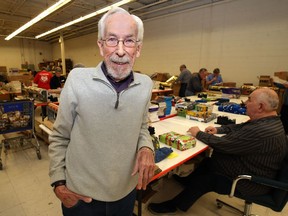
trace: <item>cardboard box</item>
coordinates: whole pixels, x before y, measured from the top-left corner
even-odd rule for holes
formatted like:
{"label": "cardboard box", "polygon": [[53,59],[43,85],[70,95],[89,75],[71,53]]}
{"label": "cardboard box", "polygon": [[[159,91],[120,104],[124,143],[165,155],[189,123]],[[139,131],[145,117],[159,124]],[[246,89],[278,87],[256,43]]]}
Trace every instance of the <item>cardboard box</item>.
{"label": "cardboard box", "polygon": [[288,82],[288,72],[286,71],[282,71],[280,72],[274,72],[274,76],[276,76],[283,80],[287,80]]}

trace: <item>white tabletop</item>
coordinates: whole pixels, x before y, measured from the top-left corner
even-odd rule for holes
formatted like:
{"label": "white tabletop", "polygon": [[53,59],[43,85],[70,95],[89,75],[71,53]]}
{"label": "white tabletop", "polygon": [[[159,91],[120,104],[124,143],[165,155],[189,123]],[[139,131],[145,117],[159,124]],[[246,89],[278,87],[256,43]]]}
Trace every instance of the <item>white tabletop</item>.
{"label": "white tabletop", "polygon": [[[186,119],[185,117],[177,116],[174,117],[168,118],[164,120],[153,123],[152,122],[152,126],[155,127],[155,132],[157,136],[161,134],[173,131],[181,134],[188,135],[187,131],[190,127],[194,126],[198,126],[202,130],[209,126],[214,126],[219,127],[221,125],[215,124],[217,118],[207,123]],[[172,148],[174,152],[179,156],[172,158],[167,158],[161,161],[156,164],[162,171],[162,172],[154,176],[153,180],[159,178],[178,166],[179,166],[209,148],[208,146],[199,140],[196,141],[196,146],[190,149],[182,151]],[[218,111],[218,106],[214,105],[213,109],[213,113],[215,113],[219,116],[226,116],[231,119],[235,119],[237,124],[249,120],[249,117],[245,115],[241,115]],[[244,101],[248,98],[246,97],[242,97],[238,99],[231,99],[230,102],[241,103],[241,100]],[[191,101],[199,99],[195,96],[190,97]],[[165,144],[160,143],[160,147],[171,147]],[[211,103],[216,103],[214,102],[208,102]]]}

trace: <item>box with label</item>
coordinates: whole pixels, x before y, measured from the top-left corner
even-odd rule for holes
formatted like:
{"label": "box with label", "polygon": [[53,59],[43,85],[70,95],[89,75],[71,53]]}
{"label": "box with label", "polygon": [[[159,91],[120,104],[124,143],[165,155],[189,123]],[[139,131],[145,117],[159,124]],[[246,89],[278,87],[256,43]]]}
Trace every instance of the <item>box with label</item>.
{"label": "box with label", "polygon": [[241,89],[240,88],[236,88],[230,87],[232,88],[223,88],[221,89],[222,93],[222,97],[225,98],[225,97],[228,98],[240,98],[241,93]]}
{"label": "box with label", "polygon": [[193,106],[191,106],[187,107],[186,118],[187,119],[194,120],[207,123],[208,122],[216,118],[217,115],[213,113],[212,114],[213,109],[213,105],[211,104],[204,104],[198,103]]}
{"label": "box with label", "polygon": [[196,143],[196,139],[193,137],[187,135],[183,135],[172,131],[170,132],[159,135],[159,141],[168,145],[172,147],[182,151],[195,147]]}

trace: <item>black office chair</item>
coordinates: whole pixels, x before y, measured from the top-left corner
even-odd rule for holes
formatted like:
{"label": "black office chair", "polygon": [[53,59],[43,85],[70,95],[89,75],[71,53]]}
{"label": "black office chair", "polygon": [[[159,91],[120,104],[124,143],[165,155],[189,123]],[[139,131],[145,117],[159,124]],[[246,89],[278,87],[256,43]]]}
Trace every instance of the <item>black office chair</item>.
{"label": "black office chair", "polygon": [[[252,204],[253,203],[263,206],[267,207],[277,212],[281,212],[285,206],[288,200],[288,154],[283,162],[282,167],[278,174],[277,178],[274,180],[267,178],[257,176],[245,175],[240,175],[233,181],[231,191],[229,196],[232,197],[234,196],[239,198],[245,200],[245,204],[244,211],[242,211],[218,199],[216,200],[218,209],[223,207],[221,206],[226,206],[235,210],[242,214],[244,216],[251,216]],[[241,180],[248,180],[260,184],[268,186],[274,189],[268,194],[256,196],[250,196],[244,197],[237,195],[239,194],[234,194],[237,186],[237,182]]]}

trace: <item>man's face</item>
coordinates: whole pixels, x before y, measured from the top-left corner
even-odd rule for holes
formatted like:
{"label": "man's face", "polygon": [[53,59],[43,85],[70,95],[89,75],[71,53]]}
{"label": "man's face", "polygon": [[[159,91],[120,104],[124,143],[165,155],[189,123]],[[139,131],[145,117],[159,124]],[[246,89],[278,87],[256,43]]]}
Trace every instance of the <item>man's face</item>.
{"label": "man's face", "polygon": [[107,18],[106,23],[104,35],[104,40],[108,38],[116,38],[119,40],[121,40],[116,47],[111,47],[107,46],[105,42],[103,41],[98,41],[98,45],[100,50],[100,54],[104,57],[104,61],[106,65],[108,73],[116,80],[120,80],[126,78],[130,73],[133,67],[136,57],[140,57],[141,45],[137,43],[135,47],[125,47],[122,40],[129,39],[137,40],[137,27],[136,23],[133,18],[129,15],[125,14],[115,14]]}
{"label": "man's face", "polygon": [[59,77],[61,76],[61,72],[55,72],[55,74],[58,78]]}
{"label": "man's face", "polygon": [[247,101],[245,102],[246,108],[247,108],[246,113],[250,118],[253,117],[254,114],[257,113],[260,105],[257,99],[257,90],[253,92],[249,95],[249,96]]}
{"label": "man's face", "polygon": [[206,75],[207,75],[207,71],[202,71],[201,73],[200,71],[200,76],[202,80],[205,79]]}

